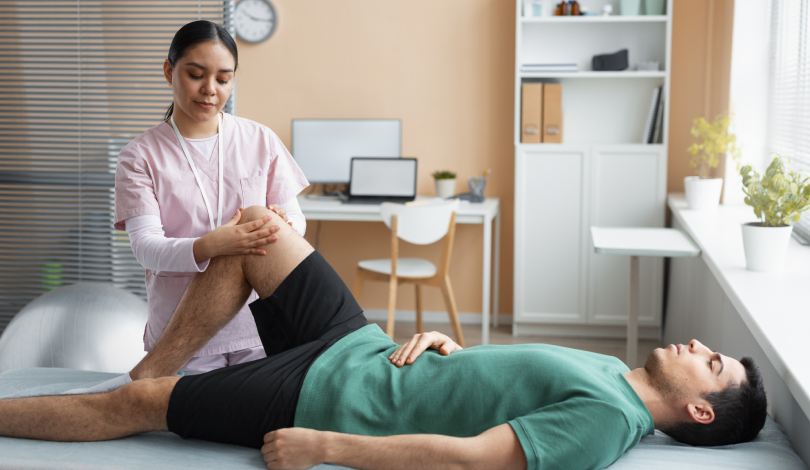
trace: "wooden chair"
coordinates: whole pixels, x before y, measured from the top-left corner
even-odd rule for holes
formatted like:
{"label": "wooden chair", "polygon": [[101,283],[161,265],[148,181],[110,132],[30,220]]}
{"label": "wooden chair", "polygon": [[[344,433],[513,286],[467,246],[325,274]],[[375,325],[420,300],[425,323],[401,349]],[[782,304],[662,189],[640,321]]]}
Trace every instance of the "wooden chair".
{"label": "wooden chair", "polygon": [[[392,230],[391,249],[391,259],[360,260],[357,267],[353,291],[355,297],[359,300],[365,280],[389,282],[389,299],[386,332],[392,339],[394,334],[394,320],[398,285],[404,283],[415,284],[416,296],[416,329],[418,333],[423,332],[422,301],[423,296],[422,287],[426,285],[440,288],[448,311],[456,342],[464,348],[464,340],[457,309],[449,277],[449,267],[454,237],[456,213],[460,201],[456,200],[444,204],[432,205],[403,205],[386,203],[382,204],[381,213],[386,224]],[[445,239],[438,268],[428,260],[417,258],[398,258],[398,242],[400,238],[407,242],[420,245],[432,244],[443,238]]]}

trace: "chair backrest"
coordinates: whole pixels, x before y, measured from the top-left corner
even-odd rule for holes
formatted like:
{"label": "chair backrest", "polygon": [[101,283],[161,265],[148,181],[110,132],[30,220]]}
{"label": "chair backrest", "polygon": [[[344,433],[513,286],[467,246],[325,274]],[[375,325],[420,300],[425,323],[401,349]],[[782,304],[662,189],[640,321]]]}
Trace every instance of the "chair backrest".
{"label": "chair backrest", "polygon": [[452,214],[458,211],[460,203],[456,200],[441,204],[402,205],[402,204],[385,203],[381,204],[381,215],[386,225],[391,228],[392,215],[397,214],[397,236],[407,242],[419,245],[425,245],[433,243],[444,237],[448,230]]}

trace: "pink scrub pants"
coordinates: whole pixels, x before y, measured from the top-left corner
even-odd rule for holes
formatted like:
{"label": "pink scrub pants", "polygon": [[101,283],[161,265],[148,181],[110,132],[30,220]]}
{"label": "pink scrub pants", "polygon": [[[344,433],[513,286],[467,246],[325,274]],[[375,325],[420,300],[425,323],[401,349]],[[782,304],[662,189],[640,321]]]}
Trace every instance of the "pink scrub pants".
{"label": "pink scrub pants", "polygon": [[185,364],[178,374],[182,376],[191,375],[197,375],[217,369],[225,367],[258,360],[266,357],[265,351],[263,347],[259,347],[251,348],[227,353],[198,357],[194,357]]}

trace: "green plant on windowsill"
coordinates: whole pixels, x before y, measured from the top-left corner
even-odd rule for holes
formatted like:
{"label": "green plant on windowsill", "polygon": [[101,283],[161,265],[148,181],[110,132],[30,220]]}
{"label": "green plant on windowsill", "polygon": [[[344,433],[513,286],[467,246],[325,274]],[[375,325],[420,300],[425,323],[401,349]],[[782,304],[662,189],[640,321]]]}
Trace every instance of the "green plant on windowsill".
{"label": "green plant on windowsill", "polygon": [[439,170],[432,173],[433,178],[437,180],[446,179],[455,179],[457,174],[453,172],[448,170]]}
{"label": "green plant on windowsill", "polygon": [[756,215],[763,227],[774,227],[787,226],[791,222],[799,222],[802,212],[810,208],[810,178],[806,177],[794,170],[786,171],[784,158],[775,153],[776,156],[766,170],[764,175],[755,172],[750,165],[743,166],[739,171],[743,179],[743,191],[746,195],[744,202],[753,208]]}
{"label": "green plant on windowsill", "polygon": [[725,154],[733,160],[738,161],[740,157],[740,150],[737,146],[737,137],[733,132],[729,132],[731,120],[729,113],[724,113],[717,116],[713,122],[708,122],[705,118],[699,117],[694,119],[691,129],[691,133],[698,141],[693,143],[687,150],[693,155],[689,163],[690,167],[697,170],[697,175],[702,179],[708,179],[712,168],[716,168],[719,164],[721,155]]}

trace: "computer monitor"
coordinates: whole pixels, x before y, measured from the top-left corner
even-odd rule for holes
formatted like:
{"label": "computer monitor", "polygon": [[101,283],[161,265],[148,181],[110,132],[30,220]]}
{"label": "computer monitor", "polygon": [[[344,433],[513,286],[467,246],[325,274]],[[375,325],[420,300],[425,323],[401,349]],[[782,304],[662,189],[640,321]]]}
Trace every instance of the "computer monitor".
{"label": "computer monitor", "polygon": [[401,154],[401,120],[397,119],[293,119],[292,124],[292,143],[291,152],[297,163],[310,183],[348,183],[350,176],[350,163],[352,157],[378,157],[399,158]]}

